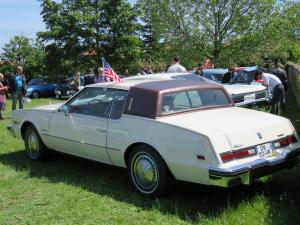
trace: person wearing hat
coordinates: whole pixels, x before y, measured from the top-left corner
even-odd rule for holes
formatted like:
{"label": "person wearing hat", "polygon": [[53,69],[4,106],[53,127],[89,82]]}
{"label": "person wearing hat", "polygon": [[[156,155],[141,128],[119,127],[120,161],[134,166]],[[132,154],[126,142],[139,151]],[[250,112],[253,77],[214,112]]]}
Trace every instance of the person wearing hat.
{"label": "person wearing hat", "polygon": [[270,113],[274,114],[278,114],[279,110],[278,105],[280,105],[280,109],[283,111],[285,108],[285,98],[284,87],[281,81],[278,77],[274,75],[269,73],[265,73],[261,70],[259,70],[256,72],[255,79],[257,81],[262,80],[262,84],[267,87],[268,91],[272,94],[272,97],[270,101],[271,108]]}

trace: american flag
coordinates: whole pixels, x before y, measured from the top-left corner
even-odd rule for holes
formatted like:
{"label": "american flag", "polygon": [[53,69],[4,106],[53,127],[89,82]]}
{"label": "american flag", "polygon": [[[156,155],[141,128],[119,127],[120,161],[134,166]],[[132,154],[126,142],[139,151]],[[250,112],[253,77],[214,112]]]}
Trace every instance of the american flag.
{"label": "american flag", "polygon": [[118,82],[123,82],[123,81],[117,74],[110,66],[107,62],[102,63],[104,64],[104,75],[108,77],[110,80]]}

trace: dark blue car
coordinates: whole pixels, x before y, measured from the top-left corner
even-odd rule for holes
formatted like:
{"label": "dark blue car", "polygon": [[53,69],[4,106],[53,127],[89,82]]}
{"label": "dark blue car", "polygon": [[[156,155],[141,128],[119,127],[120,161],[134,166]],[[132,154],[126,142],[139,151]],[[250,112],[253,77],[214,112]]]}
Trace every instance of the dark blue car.
{"label": "dark blue car", "polygon": [[54,90],[60,85],[58,83],[50,82],[48,78],[46,77],[36,77],[38,78],[33,78],[27,83],[26,94],[27,97],[38,98],[42,96],[44,97],[51,96],[55,96]]}

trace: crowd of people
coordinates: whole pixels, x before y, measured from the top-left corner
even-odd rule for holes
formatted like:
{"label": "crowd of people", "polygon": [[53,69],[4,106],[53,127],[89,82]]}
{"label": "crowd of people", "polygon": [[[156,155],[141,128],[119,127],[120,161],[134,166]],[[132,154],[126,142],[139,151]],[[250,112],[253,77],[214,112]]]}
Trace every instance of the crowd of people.
{"label": "crowd of people", "polygon": [[10,92],[12,97],[12,110],[15,110],[18,102],[19,102],[19,109],[23,109],[24,97],[26,93],[26,80],[24,75],[23,74],[23,69],[20,65],[16,67],[16,72],[12,79],[9,81],[4,80],[4,76],[1,72],[0,75],[0,120],[4,120],[2,113],[5,109],[8,92]]}
{"label": "crowd of people", "polygon": [[[272,95],[270,102],[271,108],[270,112],[273,113],[278,114],[278,104],[281,110],[285,110],[285,93],[287,89],[287,75],[280,63],[276,63],[273,67],[265,68],[257,70],[254,78],[256,82],[259,82],[266,86]],[[17,109],[17,103],[19,103],[19,109],[23,109],[24,98],[26,91],[26,80],[21,66],[17,66],[14,76],[8,81],[4,80],[4,75],[0,73],[0,120],[4,120],[2,113],[5,109],[8,92],[11,92],[12,102],[12,110]],[[90,69],[88,73],[83,76],[83,80],[80,72],[76,72],[76,83],[78,87],[80,86],[92,84],[112,81],[106,74],[102,66],[97,69],[97,74],[94,74],[93,69]],[[180,57],[174,57],[174,63],[167,68],[165,72],[170,73],[176,73],[187,72],[186,68],[180,64]],[[205,59],[204,64],[201,63],[193,69],[193,72],[198,75],[203,76],[203,70],[214,68],[214,65],[210,59]],[[228,72],[223,75],[221,83],[226,84],[230,83],[234,78],[236,74],[236,66],[228,66]],[[146,66],[145,68],[141,68],[137,74],[140,75],[153,74],[152,66]],[[124,75],[125,77],[129,76],[129,71],[125,69]]]}

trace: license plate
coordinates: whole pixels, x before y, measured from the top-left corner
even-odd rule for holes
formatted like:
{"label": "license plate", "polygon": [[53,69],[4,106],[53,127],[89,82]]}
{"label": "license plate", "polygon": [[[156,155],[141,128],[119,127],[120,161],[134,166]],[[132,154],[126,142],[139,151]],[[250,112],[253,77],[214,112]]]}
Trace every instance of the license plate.
{"label": "license plate", "polygon": [[251,94],[249,95],[245,95],[244,98],[245,103],[246,102],[250,101],[254,101],[255,99],[255,94]]}
{"label": "license plate", "polygon": [[268,143],[264,144],[256,146],[257,155],[261,158],[264,158],[272,156],[274,148],[274,145],[271,143]]}

